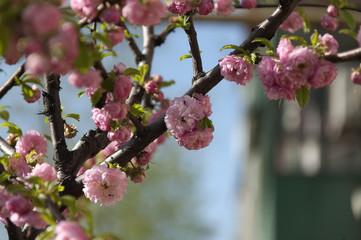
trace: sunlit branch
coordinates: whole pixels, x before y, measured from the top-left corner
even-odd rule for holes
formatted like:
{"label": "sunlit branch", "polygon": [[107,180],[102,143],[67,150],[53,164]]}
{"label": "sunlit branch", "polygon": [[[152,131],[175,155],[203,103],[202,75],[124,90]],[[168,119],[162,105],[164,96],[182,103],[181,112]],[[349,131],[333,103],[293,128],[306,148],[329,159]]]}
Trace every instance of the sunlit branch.
{"label": "sunlit branch", "polygon": [[0,89],[0,100],[15,84],[15,79],[16,77],[20,78],[25,71],[25,67],[23,66],[26,64],[22,64],[13,74],[7,81]]}
{"label": "sunlit branch", "polygon": [[1,137],[0,138],[0,149],[4,154],[8,154],[11,155],[15,153],[15,148],[9,145],[8,142]]}
{"label": "sunlit branch", "polygon": [[185,30],[186,34],[187,34],[188,40],[191,50],[192,59],[193,71],[193,82],[199,78],[202,74],[204,74],[203,70],[201,57],[197,38],[197,34],[195,30],[192,17],[190,17],[189,20],[189,30]]}
{"label": "sunlit branch", "polygon": [[324,59],[328,60],[334,63],[349,61],[361,60],[361,47],[359,48],[358,48],[346,51],[333,55],[325,56]]}

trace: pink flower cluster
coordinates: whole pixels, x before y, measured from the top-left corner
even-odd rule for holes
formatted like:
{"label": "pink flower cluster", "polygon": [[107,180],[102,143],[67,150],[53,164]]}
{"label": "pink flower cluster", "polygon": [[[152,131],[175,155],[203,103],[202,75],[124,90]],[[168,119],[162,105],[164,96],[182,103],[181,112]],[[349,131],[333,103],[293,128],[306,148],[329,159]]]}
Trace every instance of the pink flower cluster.
{"label": "pink flower cluster", "polygon": [[219,15],[223,15],[225,16],[229,15],[236,10],[233,4],[233,0],[214,0],[214,7],[215,13]]}
{"label": "pink flower cluster", "polygon": [[184,15],[189,12],[192,11],[196,11],[198,14],[203,15],[207,15],[212,12],[213,8],[211,0],[200,0],[196,5],[195,1],[189,0],[172,0],[167,6],[167,10],[172,13],[175,14]]}
{"label": "pink flower cluster", "polygon": [[242,7],[249,9],[255,8],[257,5],[257,0],[242,0]]}
{"label": "pink flower cluster", "polygon": [[97,15],[97,6],[103,1],[101,0],[70,0],[70,7],[81,17],[87,17],[89,22],[94,19]]}
{"label": "pink flower cluster", "polygon": [[55,240],[88,240],[91,238],[87,237],[87,236],[82,229],[77,223],[63,220],[58,223],[55,228],[55,232],[56,236]]}
{"label": "pink flower cluster", "polygon": [[166,16],[166,13],[164,5],[160,0],[147,0],[143,1],[133,0],[127,0],[122,10],[122,14],[131,24],[149,26],[155,25],[160,23],[160,19]]}
{"label": "pink flower cluster", "polygon": [[161,91],[160,90],[163,80],[162,76],[158,74],[154,74],[150,79],[151,80],[147,81],[144,85],[145,92],[151,95],[153,99],[157,102],[162,102],[164,99],[164,93]]}
{"label": "pink flower cluster", "polygon": [[326,29],[327,30],[335,31],[337,28],[339,24],[337,19],[338,13],[338,8],[334,5],[329,5],[327,9],[327,14],[322,17],[321,22],[322,27]]}
{"label": "pink flower cluster", "polygon": [[69,76],[68,81],[73,85],[78,88],[85,87],[89,87],[96,88],[100,87],[100,85],[102,81],[102,79],[100,75],[100,72],[92,68],[90,68],[87,72],[83,74],[77,71],[72,72]]}
{"label": "pink flower cluster", "polygon": [[292,12],[289,16],[280,26],[281,29],[285,31],[287,31],[293,33],[304,27],[303,26],[304,22],[301,16],[296,12]]}
{"label": "pink flower cluster", "polygon": [[293,100],[296,96],[296,90],[303,86],[311,86],[317,88],[329,85],[335,78],[337,74],[335,65],[325,59],[319,59],[315,51],[309,47],[294,47],[289,39],[285,38],[280,41],[277,49],[277,53],[280,59],[276,59],[269,57],[264,57],[259,64],[258,67],[259,78],[265,87],[265,91],[269,99],[274,100],[282,98],[286,100]]}
{"label": "pink flower cluster", "polygon": [[45,154],[47,151],[47,145],[46,138],[43,136],[38,132],[34,130],[29,130],[20,138],[16,144],[15,149],[16,147],[16,152],[19,153],[25,158],[27,154],[34,150],[37,154]]}
{"label": "pink flower cluster", "polygon": [[361,65],[360,67],[356,69],[352,69],[352,71],[350,77],[352,82],[356,84],[361,85]]}
{"label": "pink flower cluster", "polygon": [[226,80],[236,82],[237,84],[244,85],[252,79],[253,75],[253,68],[252,64],[245,60],[241,57],[234,55],[229,55],[231,56],[226,56],[222,58],[219,60],[220,72],[221,74]]}
{"label": "pink flower cluster", "polygon": [[185,147],[190,150],[197,150],[205,147],[209,145],[213,138],[213,127],[208,125],[200,129],[201,121],[208,119],[208,118],[212,112],[211,107],[208,96],[204,96],[200,94],[195,94],[191,97],[186,95],[181,97],[176,98],[170,102],[170,105],[166,112],[164,120],[167,128],[170,134],[176,138],[179,145]]}
{"label": "pink flower cluster", "polygon": [[85,171],[83,181],[84,186],[83,191],[86,197],[91,201],[95,203],[100,203],[100,205],[110,206],[123,199],[127,187],[128,181],[126,174],[118,169],[114,168],[108,168],[103,165],[94,165],[92,168]]}

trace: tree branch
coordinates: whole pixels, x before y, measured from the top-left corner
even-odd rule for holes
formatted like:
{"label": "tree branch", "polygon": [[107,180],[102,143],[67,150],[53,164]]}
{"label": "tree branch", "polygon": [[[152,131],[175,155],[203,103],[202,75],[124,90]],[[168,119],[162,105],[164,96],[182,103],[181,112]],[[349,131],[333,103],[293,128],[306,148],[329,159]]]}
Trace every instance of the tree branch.
{"label": "tree branch", "polygon": [[59,95],[60,87],[60,76],[50,73],[44,78],[45,84],[45,91],[43,92],[44,112],[47,117],[48,117],[49,121],[52,140],[53,152],[53,157],[57,171],[61,178],[67,174],[66,164],[69,160],[69,152],[65,141],[64,132],[64,122],[62,118],[61,104]]}
{"label": "tree branch", "polygon": [[188,40],[191,50],[192,59],[193,71],[193,77],[192,82],[193,82],[198,79],[201,75],[204,75],[199,47],[197,38],[197,34],[195,30],[193,20],[191,16],[189,19],[190,27],[189,25],[189,30],[185,30],[186,34],[187,34]]}
{"label": "tree branch", "polygon": [[169,29],[167,28],[165,29],[159,34],[154,37],[155,42],[155,46],[159,46],[163,44],[164,43],[166,38],[170,33],[174,32],[175,28],[174,27]]}
{"label": "tree branch", "polygon": [[25,64],[22,64],[13,74],[8,80],[0,89],[0,100],[15,84],[15,79],[16,77],[20,78],[23,74],[25,71]]}
{"label": "tree branch", "polygon": [[1,137],[0,138],[0,149],[4,154],[8,154],[11,155],[15,153],[15,148],[10,145],[9,144],[8,142]]}
{"label": "tree branch", "polygon": [[332,55],[330,55],[323,57],[325,59],[334,63],[349,61],[361,60],[361,47],[358,48],[346,51]]}

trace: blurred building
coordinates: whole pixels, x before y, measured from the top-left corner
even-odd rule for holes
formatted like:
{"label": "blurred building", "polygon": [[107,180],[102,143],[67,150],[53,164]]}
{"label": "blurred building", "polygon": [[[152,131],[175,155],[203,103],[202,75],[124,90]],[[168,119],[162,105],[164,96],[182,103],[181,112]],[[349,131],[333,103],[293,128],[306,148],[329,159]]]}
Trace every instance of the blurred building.
{"label": "blurred building", "polygon": [[[311,99],[307,106],[302,110],[296,102],[286,102],[270,101],[264,93],[262,84],[258,81],[253,81],[250,85],[252,89],[249,93],[250,104],[248,114],[249,144],[249,151],[244,170],[244,177],[241,196],[242,214],[242,225],[239,239],[246,240],[303,240],[307,239],[328,240],[350,240],[361,239],[361,91],[361,87],[351,83],[350,76],[351,67],[357,68],[360,62],[355,62],[344,64],[337,64],[338,72],[337,79],[327,88],[311,90]],[[343,51],[357,46],[357,42],[349,36],[335,35],[340,44],[339,51]],[[317,15],[311,15],[311,20],[319,18],[323,15],[319,10]],[[360,1],[354,1],[360,9]],[[361,23],[358,18],[357,28]],[[318,32],[323,33],[321,27]]]}

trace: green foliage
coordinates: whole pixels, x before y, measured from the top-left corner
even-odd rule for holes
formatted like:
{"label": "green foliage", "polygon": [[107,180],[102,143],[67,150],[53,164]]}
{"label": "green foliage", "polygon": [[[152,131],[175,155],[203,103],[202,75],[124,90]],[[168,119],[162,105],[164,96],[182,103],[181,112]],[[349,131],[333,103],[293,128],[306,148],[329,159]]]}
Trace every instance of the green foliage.
{"label": "green foliage", "polygon": [[79,98],[83,96],[86,92],[85,91],[81,91],[77,94],[78,98]]}
{"label": "green foliage", "polygon": [[49,225],[51,226],[49,226],[42,232],[37,236],[35,240],[44,240],[53,239],[54,234],[55,226]]}
{"label": "green foliage", "polygon": [[212,122],[209,118],[204,118],[200,120],[200,124],[198,128],[198,130],[202,130],[206,128],[210,128],[214,130],[214,126]]}
{"label": "green foliage", "polygon": [[190,21],[189,23],[190,16],[186,15],[182,16],[178,16],[178,20],[174,23],[171,24],[167,26],[167,29],[168,31],[174,28],[183,28],[185,30],[189,30],[190,28]]}
{"label": "green foliage", "polygon": [[0,106],[0,118],[1,118],[6,121],[10,120],[9,119],[9,115],[8,111],[2,109],[6,108],[10,108],[7,106]]}
{"label": "green foliage", "polygon": [[180,61],[183,61],[185,59],[192,58],[192,55],[184,55],[180,57]]}
{"label": "green foliage", "polygon": [[319,35],[317,30],[314,30],[314,33],[311,35],[310,40],[313,48],[316,48],[318,45],[320,41],[319,40]]}
{"label": "green foliage", "polygon": [[107,91],[108,92],[113,92],[114,88],[114,84],[116,77],[116,75],[112,72],[111,71],[108,75],[108,78],[104,79],[101,84],[101,87]]}
{"label": "green foliage", "polygon": [[347,10],[343,9],[341,9],[341,11],[342,13],[345,18],[347,24],[350,30],[354,30],[356,25],[356,23],[353,17]]}
{"label": "green foliage", "polygon": [[299,8],[298,8],[294,11],[296,12],[302,17],[303,21],[303,29],[305,33],[311,32],[310,31],[310,27],[311,29],[310,22],[309,23],[308,18],[306,14],[303,9]]}
{"label": "green foliage", "polygon": [[13,133],[19,136],[22,136],[22,132],[20,128],[15,124],[10,122],[4,122],[6,123],[2,123],[1,122],[0,127],[7,127],[8,129],[7,133]]}
{"label": "green foliage", "polygon": [[306,40],[302,37],[298,36],[292,36],[285,34],[286,35],[282,35],[281,39],[286,38],[299,42],[300,44],[304,46],[308,46],[308,44]]}
{"label": "green foliage", "polygon": [[149,65],[147,64],[143,65],[142,65],[138,67],[139,74],[133,75],[132,78],[141,85],[143,85],[144,81],[145,81],[145,77],[149,69]]}
{"label": "green foliage", "polygon": [[93,66],[95,61],[97,61],[101,60],[101,53],[97,50],[93,48],[89,45],[83,41],[81,41],[79,45],[78,51],[79,51],[78,57],[75,59],[74,63],[75,67],[79,70],[79,72],[83,74],[87,72],[89,68]]}
{"label": "green foliage", "polygon": [[276,51],[269,39],[265,38],[256,38],[251,42],[259,42],[266,46],[269,50],[267,53],[269,53],[269,54],[274,56],[276,55]]}
{"label": "green foliage", "polygon": [[349,29],[343,28],[345,29],[340,29],[338,32],[341,34],[345,34],[350,36],[356,39],[357,37],[357,35],[355,31]]}
{"label": "green foliage", "polygon": [[103,90],[104,89],[100,88],[96,90],[91,97],[92,106],[94,107],[99,101],[102,98]]}
{"label": "green foliage", "polygon": [[133,115],[137,117],[144,118],[145,111],[144,110],[141,106],[140,104],[133,104],[131,107],[130,111]]}
{"label": "green foliage", "polygon": [[303,108],[308,104],[310,97],[310,92],[306,85],[305,85],[300,88],[296,90],[296,98],[298,103],[301,108]]}
{"label": "green foliage", "polygon": [[160,85],[161,88],[170,86],[176,83],[175,82],[174,80],[170,80],[168,81],[163,81]]}

